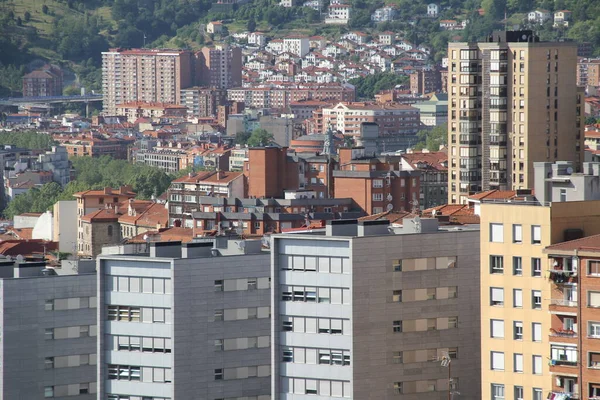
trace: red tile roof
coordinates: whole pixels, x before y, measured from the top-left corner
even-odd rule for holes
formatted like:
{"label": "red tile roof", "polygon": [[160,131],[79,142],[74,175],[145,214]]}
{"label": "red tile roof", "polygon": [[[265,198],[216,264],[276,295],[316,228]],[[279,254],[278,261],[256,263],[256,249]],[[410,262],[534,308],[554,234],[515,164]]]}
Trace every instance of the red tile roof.
{"label": "red tile roof", "polygon": [[516,192],[509,190],[502,191],[502,190],[493,189],[488,191],[481,192],[474,195],[469,196],[469,200],[488,200],[507,199],[511,199],[516,197]]}
{"label": "red tile roof", "polygon": [[194,232],[192,228],[172,227],[170,228],[164,228],[157,231],[149,231],[142,234],[136,236],[128,240],[127,243],[145,243],[146,241],[145,236],[149,238],[151,242],[166,241],[177,241],[188,242],[192,241]]}
{"label": "red tile roof", "polygon": [[9,228],[8,231],[10,233],[15,237],[18,239],[27,240],[32,239],[32,236],[33,228]]}
{"label": "red tile roof", "polygon": [[546,253],[552,253],[552,251],[570,251],[579,250],[592,251],[596,251],[600,252],[600,234],[564,242],[552,245],[546,247],[544,251]]}
{"label": "red tile roof", "polygon": [[140,212],[137,212],[136,215],[127,215],[127,211],[118,219],[119,223],[131,224],[155,229],[157,226],[166,227],[168,224],[168,211],[164,204],[158,203],[153,203]]}
{"label": "red tile roof", "polygon": [[58,248],[58,243],[36,239],[28,240],[6,240],[0,243],[0,254],[14,256],[20,255],[27,256],[35,254],[42,254],[59,249]]}
{"label": "red tile roof", "polygon": [[109,207],[108,209],[104,209],[92,212],[81,217],[81,221],[90,222],[117,222],[119,218],[119,214]]}

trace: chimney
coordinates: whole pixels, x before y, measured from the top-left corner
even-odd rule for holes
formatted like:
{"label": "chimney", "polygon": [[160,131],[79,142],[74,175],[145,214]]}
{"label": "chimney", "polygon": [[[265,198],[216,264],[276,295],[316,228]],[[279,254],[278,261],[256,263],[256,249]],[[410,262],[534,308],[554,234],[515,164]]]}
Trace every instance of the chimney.
{"label": "chimney", "polygon": [[108,195],[112,194],[112,188],[110,187],[105,187],[104,190],[104,194]]}

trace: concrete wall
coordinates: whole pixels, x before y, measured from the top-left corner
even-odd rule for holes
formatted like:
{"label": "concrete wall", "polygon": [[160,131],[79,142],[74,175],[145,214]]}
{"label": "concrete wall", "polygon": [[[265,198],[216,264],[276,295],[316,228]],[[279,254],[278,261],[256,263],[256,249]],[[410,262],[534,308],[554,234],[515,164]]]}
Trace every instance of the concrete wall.
{"label": "concrete wall", "polygon": [[[63,310],[46,310],[46,302],[54,299],[79,298],[91,298],[90,303],[95,305],[96,286],[96,274],[83,275],[57,276],[0,280],[2,324],[2,342],[0,364],[0,399],[43,399],[45,387],[71,385],[71,390],[75,390],[75,384],[90,383],[89,394],[79,394],[71,396],[56,396],[55,399],[91,400],[96,398],[95,392],[96,370],[95,365],[83,365],[78,367],[46,368],[45,357],[54,357],[58,367],[58,359],[63,356],[92,354],[96,352],[96,338],[89,335],[95,335],[95,308],[83,308]],[[64,339],[50,339],[45,335],[46,329],[72,327],[79,333],[79,326],[91,326],[89,333],[83,337]]]}
{"label": "concrete wall", "polygon": [[54,218],[53,222],[54,226],[53,233],[53,241],[59,242],[59,251],[63,252],[76,253],[77,235],[77,202],[74,200],[70,201],[60,201],[54,204],[53,213]]}

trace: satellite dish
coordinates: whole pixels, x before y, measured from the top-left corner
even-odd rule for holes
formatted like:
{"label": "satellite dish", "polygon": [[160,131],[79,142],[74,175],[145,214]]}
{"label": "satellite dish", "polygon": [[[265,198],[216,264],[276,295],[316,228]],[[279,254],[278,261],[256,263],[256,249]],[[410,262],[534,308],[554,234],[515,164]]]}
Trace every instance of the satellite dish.
{"label": "satellite dish", "polygon": [[394,199],[393,198],[391,194],[388,194],[387,197],[387,201],[391,201],[390,202]]}
{"label": "satellite dish", "polygon": [[522,35],[522,40],[527,40],[527,35],[525,34]]}
{"label": "satellite dish", "polygon": [[10,261],[12,260],[12,256],[8,255],[7,254],[6,258],[9,262]]}
{"label": "satellite dish", "polygon": [[263,236],[261,240],[261,245],[266,248],[270,248],[270,238],[267,236]]}
{"label": "satellite dish", "polygon": [[573,168],[571,167],[567,167],[566,172],[569,176],[570,175],[573,173]]}
{"label": "satellite dish", "polygon": [[416,216],[415,215],[414,220],[415,223],[419,223],[421,220],[422,219],[418,216]]}
{"label": "satellite dish", "polygon": [[20,263],[24,261],[24,257],[23,256],[19,254],[19,255],[16,256],[16,261]]}
{"label": "satellite dish", "polygon": [[394,206],[390,203],[391,204],[388,204],[386,208],[387,210],[388,211],[392,211],[393,207]]}
{"label": "satellite dish", "polygon": [[240,250],[244,250],[246,246],[246,242],[247,241],[243,240],[238,243],[238,247]]}
{"label": "satellite dish", "polygon": [[144,233],[143,240],[147,242],[148,240],[149,242],[149,237],[146,233],[145,235]]}

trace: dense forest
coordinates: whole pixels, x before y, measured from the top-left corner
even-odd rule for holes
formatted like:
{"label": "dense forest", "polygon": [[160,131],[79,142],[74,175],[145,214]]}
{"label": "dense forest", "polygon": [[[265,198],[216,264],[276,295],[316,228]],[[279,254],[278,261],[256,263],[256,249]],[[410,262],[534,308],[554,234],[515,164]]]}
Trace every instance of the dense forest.
{"label": "dense forest", "polygon": [[[399,14],[395,21],[378,24],[371,22],[370,16],[374,9],[383,5],[384,0],[348,0],[354,8],[349,27],[327,26],[319,23],[319,12],[303,7],[285,8],[278,6],[278,0],[252,0],[247,4],[228,6],[216,5],[210,0],[47,0],[42,3],[32,0],[0,0],[0,96],[19,95],[22,75],[29,70],[33,60],[55,62],[76,74],[75,88],[65,88],[72,91],[81,86],[94,90],[101,90],[101,52],[112,46],[119,47],[162,46],[199,47],[215,38],[203,33],[202,26],[212,20],[224,20],[229,28],[235,30],[263,30],[277,36],[293,31],[322,35],[333,38],[351,29],[404,32],[410,42],[430,45],[436,62],[445,57],[448,40],[476,40],[487,35],[493,29],[507,27],[527,27],[524,22],[528,11],[539,7],[551,11],[565,9],[573,11],[573,20],[568,28],[554,28],[551,22],[533,27],[544,40],[566,38],[593,43],[595,54],[600,56],[600,1],[594,0],[442,0],[438,2],[442,10],[438,19],[424,18],[426,6],[432,0],[392,0],[385,3],[397,4]],[[446,18],[468,19],[469,23],[464,31],[440,31],[438,20]]]}

